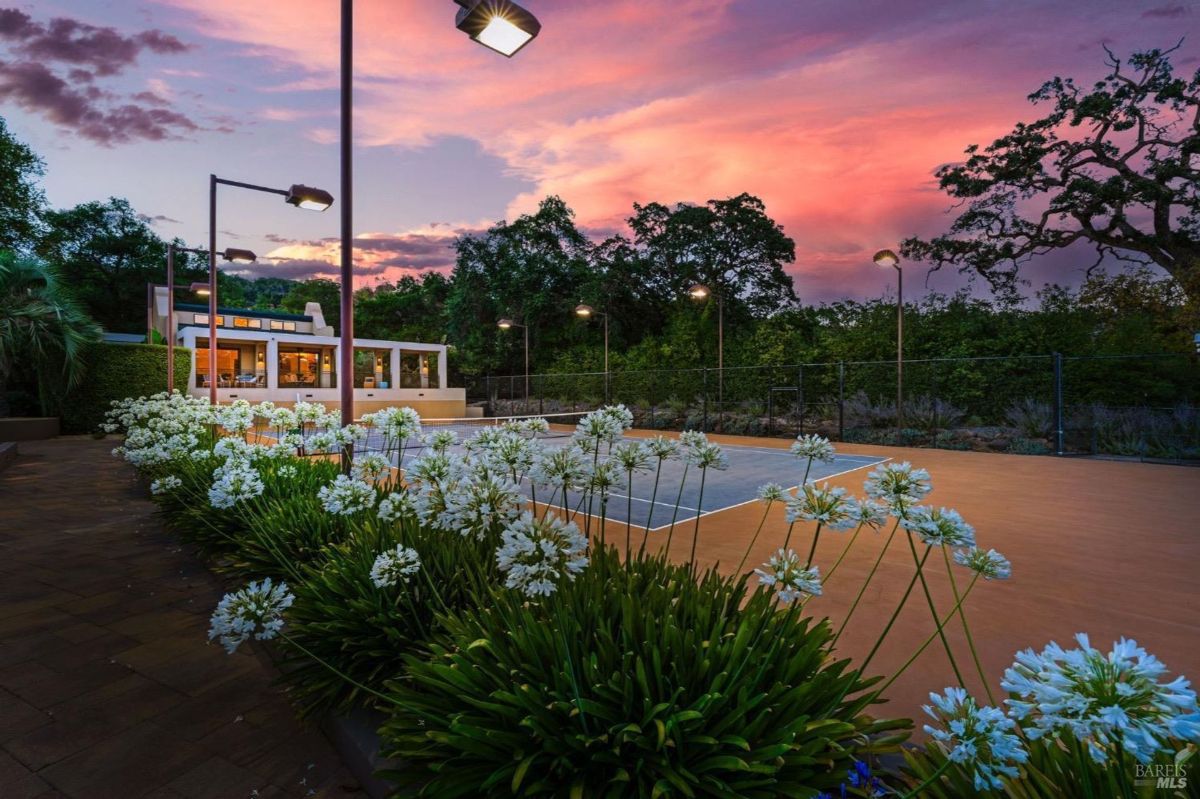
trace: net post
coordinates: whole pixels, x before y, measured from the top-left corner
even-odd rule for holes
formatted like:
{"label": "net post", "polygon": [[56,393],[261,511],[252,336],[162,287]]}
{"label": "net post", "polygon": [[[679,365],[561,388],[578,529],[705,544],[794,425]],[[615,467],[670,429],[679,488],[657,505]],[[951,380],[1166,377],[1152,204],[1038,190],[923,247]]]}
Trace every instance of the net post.
{"label": "net post", "polygon": [[701,428],[702,432],[707,432],[708,408],[708,368],[703,366],[702,371],[702,423]]}
{"label": "net post", "polygon": [[804,435],[804,420],[805,410],[804,393],[803,364],[799,364],[797,375],[797,393],[798,415],[798,436]]}
{"label": "net post", "polygon": [[773,437],[773,400],[774,392],[772,388],[768,387],[767,396],[767,409],[768,413],[767,436],[768,438]]}

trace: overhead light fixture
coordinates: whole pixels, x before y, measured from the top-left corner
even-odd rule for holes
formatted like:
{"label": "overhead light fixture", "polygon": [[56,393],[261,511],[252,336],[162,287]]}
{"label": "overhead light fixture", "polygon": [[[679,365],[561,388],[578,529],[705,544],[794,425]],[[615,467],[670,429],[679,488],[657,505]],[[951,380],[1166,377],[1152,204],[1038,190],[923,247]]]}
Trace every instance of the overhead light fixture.
{"label": "overhead light fixture", "polygon": [[323,211],[329,208],[334,202],[333,196],[328,191],[299,184],[294,184],[289,189],[285,198],[286,202],[300,208],[317,211]]}
{"label": "overhead light fixture", "polygon": [[498,328],[502,330],[507,330],[513,327],[514,323],[512,319],[506,318],[500,318],[497,323]]}
{"label": "overhead light fixture", "polygon": [[507,57],[511,57],[537,36],[542,26],[533,14],[512,0],[455,0],[461,7],[456,18],[456,27],[464,32],[473,40]]}
{"label": "overhead light fixture", "polygon": [[585,304],[581,304],[575,307],[575,314],[580,317],[584,318],[588,318],[596,312],[591,306]]}
{"label": "overhead light fixture", "polygon": [[692,299],[699,300],[707,299],[711,294],[711,290],[705,284],[695,284],[688,289],[687,293]]}
{"label": "overhead light fixture", "polygon": [[249,250],[232,248],[228,248],[221,253],[224,260],[234,263],[244,264],[253,263],[257,260],[256,254]]}
{"label": "overhead light fixture", "polygon": [[873,260],[876,265],[884,268],[897,266],[900,260],[897,254],[893,251],[889,249],[884,249],[879,251],[873,256]]}
{"label": "overhead light fixture", "polygon": [[210,292],[210,285],[206,282],[193,282],[190,286],[190,290],[200,296],[209,296]]}

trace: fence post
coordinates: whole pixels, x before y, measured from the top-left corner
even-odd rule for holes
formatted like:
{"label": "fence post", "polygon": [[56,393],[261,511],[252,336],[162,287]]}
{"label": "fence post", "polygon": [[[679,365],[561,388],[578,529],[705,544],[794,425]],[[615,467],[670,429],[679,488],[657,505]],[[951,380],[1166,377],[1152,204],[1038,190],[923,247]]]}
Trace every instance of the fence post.
{"label": "fence post", "polygon": [[845,362],[840,360],[838,363],[839,368],[838,391],[838,435],[839,441],[843,441],[845,437],[844,428],[844,403],[845,381]]}
{"label": "fence post", "polygon": [[1055,352],[1053,356],[1054,398],[1055,430],[1055,438],[1056,454],[1060,456],[1065,455],[1064,438],[1064,407],[1063,384],[1063,358],[1061,353]]}
{"label": "fence post", "polygon": [[768,416],[767,433],[767,437],[773,437],[773,400],[774,392],[772,388],[768,387],[767,396],[767,410]]}
{"label": "fence post", "polygon": [[539,415],[544,415],[545,376],[542,376],[538,383]]}
{"label": "fence post", "polygon": [[702,419],[701,432],[707,432],[708,404],[708,367],[702,367]]}
{"label": "fence post", "polygon": [[803,364],[799,364],[798,369],[797,391],[798,415],[798,425],[799,423],[798,435],[802,436],[804,433],[804,422],[805,408],[804,393]]}

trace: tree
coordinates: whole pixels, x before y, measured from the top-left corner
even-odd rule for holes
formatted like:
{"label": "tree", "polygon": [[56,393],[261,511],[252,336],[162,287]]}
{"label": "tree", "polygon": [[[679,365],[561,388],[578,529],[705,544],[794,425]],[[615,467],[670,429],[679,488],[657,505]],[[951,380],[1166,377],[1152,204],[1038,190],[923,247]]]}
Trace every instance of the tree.
{"label": "tree", "polygon": [[1034,103],[1050,103],[1050,113],[1031,123],[1022,123],[981,151],[978,145],[967,147],[965,163],[943,166],[936,172],[940,188],[965,207],[946,233],[933,239],[908,238],[901,248],[906,257],[979,273],[997,288],[1012,287],[1021,265],[1033,257],[1083,241],[1097,249],[1097,264],[1107,257],[1142,264],[1156,264],[1173,276],[1194,302],[1200,295],[1200,69],[1191,77],[1174,75],[1169,56],[1174,49],[1137,52],[1125,64],[1106,49],[1109,72],[1089,89],[1080,88],[1071,78],[1054,77],[1028,98]]}
{"label": "tree", "polygon": [[294,284],[290,290],[281,298],[280,305],[287,311],[299,314],[304,312],[305,306],[308,302],[320,303],[326,324],[332,327],[337,335],[340,330],[340,285],[337,281],[321,278],[315,278]]}
{"label": "tree", "polygon": [[711,200],[704,206],[678,204],[673,209],[659,203],[634,204],[634,215],[628,221],[642,257],[653,265],[649,287],[668,302],[674,301],[694,282],[704,283],[723,297],[727,312],[743,310],[751,316],[761,318],[797,303],[792,281],[782,267],[795,261],[795,244],[767,214],[760,198],[744,193],[724,200]]}
{"label": "tree", "polygon": [[0,417],[8,414],[7,391],[19,378],[35,384],[43,413],[51,413],[65,393],[79,384],[85,371],[79,356],[84,345],[101,339],[100,329],[73,299],[52,267],[40,261],[0,253]]}
{"label": "tree", "polygon": [[[71,209],[47,211],[44,216],[47,230],[36,248],[38,254],[52,266],[72,288],[76,298],[106,330],[126,332],[141,332],[146,330],[146,284],[163,284],[166,277],[166,241],[159,237],[125,199],[111,198],[103,202],[96,201],[80,204]],[[176,284],[180,285],[208,279],[207,259],[179,252],[176,261]]]}
{"label": "tree", "polygon": [[43,175],[43,162],[28,146],[10,134],[4,119],[0,116],[0,249],[26,253],[31,250],[39,229],[40,217],[44,203],[44,196],[36,181]]}

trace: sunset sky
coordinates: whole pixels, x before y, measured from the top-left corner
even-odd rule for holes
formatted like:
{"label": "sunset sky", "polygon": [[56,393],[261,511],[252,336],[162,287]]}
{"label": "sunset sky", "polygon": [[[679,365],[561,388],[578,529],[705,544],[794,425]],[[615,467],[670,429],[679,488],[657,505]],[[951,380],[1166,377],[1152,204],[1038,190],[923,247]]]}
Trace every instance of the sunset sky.
{"label": "sunset sky", "polygon": [[[450,268],[453,236],[529,211],[545,194],[560,194],[595,236],[622,229],[633,202],[699,202],[746,191],[758,195],[796,243],[795,288],[804,301],[880,295],[894,279],[869,263],[871,253],[908,235],[937,232],[947,224],[949,202],[933,184],[932,171],[976,142],[986,143],[1036,113],[1024,97],[1054,74],[1072,75],[1086,83],[1103,74],[1104,43],[1123,56],[1136,49],[1171,46],[1200,23],[1200,6],[1176,0],[1059,0],[1055,2],[959,0],[527,0],[544,25],[540,37],[511,61],[472,43],[452,25],[457,7],[451,0],[358,0],[356,52],[356,227],[360,247],[360,284],[422,268]],[[163,236],[205,242],[208,174],[284,187],[297,181],[337,191],[337,3],[330,0],[53,0],[6,6],[0,2],[0,115],[47,160],[47,198],[58,207],[112,195],[127,197]],[[271,255],[256,271],[289,278],[328,273],[337,253],[338,216],[303,212],[265,195],[227,190],[220,201],[219,243]],[[1028,278],[1075,283],[1091,257],[1082,249],[1035,264]],[[1195,70],[1200,40],[1197,34],[1175,56],[1176,65]],[[928,285],[944,292],[962,284],[955,274],[937,274]]]}

